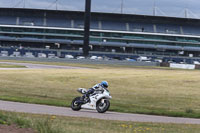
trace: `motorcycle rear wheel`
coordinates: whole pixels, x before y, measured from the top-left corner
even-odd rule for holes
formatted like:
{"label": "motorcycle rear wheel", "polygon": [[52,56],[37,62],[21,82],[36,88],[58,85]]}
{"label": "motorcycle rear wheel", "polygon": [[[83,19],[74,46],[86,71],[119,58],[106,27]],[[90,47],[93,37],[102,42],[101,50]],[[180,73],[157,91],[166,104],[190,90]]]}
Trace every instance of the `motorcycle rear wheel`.
{"label": "motorcycle rear wheel", "polygon": [[79,103],[75,103],[80,100],[81,97],[77,97],[72,101],[71,106],[72,110],[77,111],[79,111],[81,108],[81,104]]}
{"label": "motorcycle rear wheel", "polygon": [[101,101],[97,103],[97,105],[96,110],[100,113],[104,113],[109,109],[110,105],[110,104],[109,100],[104,100],[104,103],[101,102]]}

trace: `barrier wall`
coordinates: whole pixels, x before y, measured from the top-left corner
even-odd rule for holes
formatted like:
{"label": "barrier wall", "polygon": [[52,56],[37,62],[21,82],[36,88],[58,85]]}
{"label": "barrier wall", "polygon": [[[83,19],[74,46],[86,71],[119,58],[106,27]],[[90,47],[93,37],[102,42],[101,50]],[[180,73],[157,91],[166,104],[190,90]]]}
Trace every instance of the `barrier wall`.
{"label": "barrier wall", "polygon": [[83,59],[73,59],[57,58],[33,58],[17,57],[0,57],[0,60],[13,60],[28,61],[32,61],[49,62],[62,62],[71,63],[88,64],[102,64],[115,65],[132,66],[160,66],[160,63],[154,62],[143,62],[129,61],[113,60],[99,60]]}
{"label": "barrier wall", "polygon": [[180,64],[170,63],[170,68],[174,68],[187,69],[195,69],[195,65],[191,64]]}

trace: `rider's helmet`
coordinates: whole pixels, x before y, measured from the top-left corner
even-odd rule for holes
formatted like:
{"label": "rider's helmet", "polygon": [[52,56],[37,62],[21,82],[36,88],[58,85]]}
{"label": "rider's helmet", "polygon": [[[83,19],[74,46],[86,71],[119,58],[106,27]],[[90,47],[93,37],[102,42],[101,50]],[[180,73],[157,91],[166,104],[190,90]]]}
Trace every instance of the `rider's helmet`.
{"label": "rider's helmet", "polygon": [[104,88],[108,88],[108,82],[107,81],[103,81],[99,84]]}

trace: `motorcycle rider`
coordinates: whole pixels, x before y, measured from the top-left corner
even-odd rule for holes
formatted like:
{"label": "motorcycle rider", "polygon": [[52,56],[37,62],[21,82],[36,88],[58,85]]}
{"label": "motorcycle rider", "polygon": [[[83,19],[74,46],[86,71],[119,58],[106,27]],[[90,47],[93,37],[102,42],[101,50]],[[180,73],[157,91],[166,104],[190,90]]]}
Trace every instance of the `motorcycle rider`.
{"label": "motorcycle rider", "polygon": [[81,99],[82,100],[84,101],[84,99],[86,103],[87,102],[89,101],[89,97],[91,93],[92,94],[96,91],[103,91],[103,89],[107,89],[108,87],[108,82],[106,81],[102,81],[101,83],[97,84],[91,88],[89,88],[85,95],[82,96]]}

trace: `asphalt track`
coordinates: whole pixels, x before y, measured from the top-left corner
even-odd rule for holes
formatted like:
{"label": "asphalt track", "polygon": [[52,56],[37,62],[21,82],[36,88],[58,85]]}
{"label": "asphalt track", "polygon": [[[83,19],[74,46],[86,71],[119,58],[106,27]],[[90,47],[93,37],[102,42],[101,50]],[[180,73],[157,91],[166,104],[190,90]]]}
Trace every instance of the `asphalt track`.
{"label": "asphalt track", "polygon": [[1,101],[0,99],[0,110],[16,112],[28,113],[37,114],[41,114],[54,115],[63,116],[80,117],[93,118],[107,120],[112,120],[127,121],[142,122],[146,122],[165,123],[169,123],[188,124],[200,124],[200,119],[187,118],[169,117],[162,116],[144,115],[137,114],[121,113],[113,112],[107,111],[107,112],[103,114],[99,113],[95,110],[87,110],[73,111],[69,108],[63,107],[59,107],[43,105],[33,104],[21,103],[15,102]]}
{"label": "asphalt track", "polygon": [[0,62],[0,64],[3,64],[16,65],[26,66],[26,68],[0,68],[0,70],[13,70],[28,69],[83,69],[83,67],[77,67],[65,66],[51,65],[38,64],[26,63],[21,63],[7,62]]}

